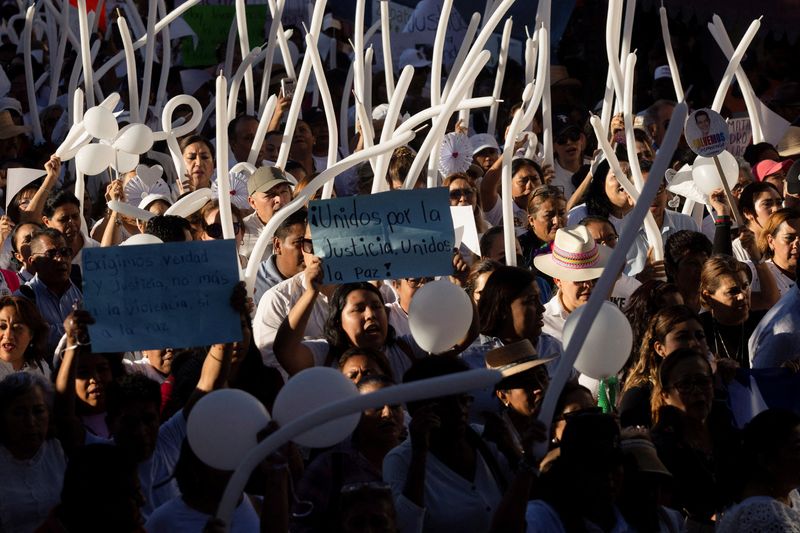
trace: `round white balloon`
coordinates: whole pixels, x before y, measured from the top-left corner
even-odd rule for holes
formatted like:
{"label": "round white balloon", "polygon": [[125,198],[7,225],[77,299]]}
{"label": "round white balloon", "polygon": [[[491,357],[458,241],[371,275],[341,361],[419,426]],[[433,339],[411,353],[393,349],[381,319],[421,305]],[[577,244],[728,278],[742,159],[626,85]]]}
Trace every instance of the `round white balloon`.
{"label": "round white balloon", "polygon": [[[722,187],[719,173],[712,157],[697,156],[692,166],[692,174],[696,188],[706,195],[710,195],[711,192]],[[728,184],[731,189],[738,183],[739,167],[735,157],[729,151],[723,151],[717,156]]]}
{"label": "round white balloon", "polygon": [[[617,306],[610,302],[605,301],[593,322],[586,338],[574,364],[574,368],[583,374],[595,379],[601,379],[616,375],[628,359],[632,346],[632,332],[631,327],[627,319]],[[563,346],[567,347],[585,306],[581,306],[567,316],[563,331]]]}
{"label": "round white balloon", "polygon": [[86,131],[94,137],[100,139],[111,140],[117,135],[119,128],[116,119],[111,111],[105,107],[101,106],[95,106],[86,111],[83,117],[83,125]]}
{"label": "round white balloon", "polygon": [[[277,396],[273,408],[274,419],[283,427],[290,422],[331,403],[353,397],[359,394],[355,385],[339,371],[328,367],[313,367],[304,370],[289,379]],[[355,413],[326,423],[295,438],[294,442],[303,446],[314,448],[328,447],[339,443],[352,433],[360,419],[360,413]]]}
{"label": "round white balloon", "polygon": [[464,338],[468,331],[473,319],[473,309],[472,304],[465,291],[445,279],[441,279],[424,284],[414,295],[409,306],[409,326],[413,337],[417,344],[426,351],[433,354],[445,352],[451,348]]}
{"label": "round white balloon", "polygon": [[237,389],[221,389],[208,394],[198,401],[192,410],[187,422],[187,439],[192,450],[203,463],[218,470],[231,471],[236,469],[240,462],[249,451],[258,444],[257,434],[267,426],[270,419],[269,414],[260,401],[248,393]]}
{"label": "round white balloon", "polygon": [[132,154],[140,155],[148,151],[152,148],[154,140],[152,130],[144,124],[134,123],[126,126],[122,128],[113,143],[113,146],[118,150]]}
{"label": "round white balloon", "polygon": [[104,171],[114,163],[115,157],[114,149],[109,145],[97,143],[93,143],[84,146],[78,151],[75,157],[75,163],[78,171],[86,175],[97,175]]}
{"label": "round white balloon", "polygon": [[120,150],[115,150],[115,158],[111,165],[118,173],[126,173],[130,171],[135,170],[141,157],[137,154],[128,153]]}

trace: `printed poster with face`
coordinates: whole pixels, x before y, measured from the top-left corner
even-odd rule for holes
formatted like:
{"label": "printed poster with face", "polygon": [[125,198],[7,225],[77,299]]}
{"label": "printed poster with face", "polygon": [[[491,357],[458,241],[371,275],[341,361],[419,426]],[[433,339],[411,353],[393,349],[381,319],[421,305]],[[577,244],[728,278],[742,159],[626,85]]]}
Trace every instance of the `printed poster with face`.
{"label": "printed poster with face", "polygon": [[727,124],[720,114],[710,109],[699,109],[690,114],[685,123],[684,134],[687,142],[692,151],[698,155],[705,157],[712,157],[718,155],[725,150],[729,135],[729,129]]}

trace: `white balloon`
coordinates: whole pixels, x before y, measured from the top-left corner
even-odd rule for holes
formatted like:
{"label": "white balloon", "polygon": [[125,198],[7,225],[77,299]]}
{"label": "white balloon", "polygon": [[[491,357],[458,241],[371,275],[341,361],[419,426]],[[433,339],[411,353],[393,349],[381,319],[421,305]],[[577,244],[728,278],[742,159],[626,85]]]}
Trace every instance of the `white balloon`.
{"label": "white balloon", "polygon": [[217,196],[208,188],[201,188],[190,193],[178,200],[169,208],[165,211],[164,215],[174,215],[186,218],[199,210],[209,201]]}
{"label": "white balloon", "polygon": [[148,151],[152,148],[154,140],[152,130],[144,124],[135,123],[122,127],[112,145],[118,150],[133,154],[142,154]]}
{"label": "white balloon", "polygon": [[[692,166],[692,175],[695,182],[695,186],[704,194],[709,195],[714,190],[722,187],[719,174],[713,158],[708,157],[698,156],[695,160]],[[723,151],[717,156],[728,184],[731,189],[738,183],[739,167],[735,157],[729,151]]]}
{"label": "white balloon", "polygon": [[[330,403],[359,395],[358,391],[354,383],[337,370],[327,367],[314,367],[303,370],[289,379],[277,396],[273,408],[274,419],[282,426]],[[360,413],[355,413],[329,422],[296,437],[293,441],[303,446],[314,448],[328,447],[339,443],[352,433],[360,419]]]}
{"label": "white balloon", "polygon": [[120,246],[135,245],[161,244],[164,242],[156,236],[149,234],[137,234],[130,237],[121,243]]}
{"label": "white balloon", "polygon": [[257,434],[266,427],[270,419],[269,414],[260,401],[248,393],[237,389],[221,389],[208,394],[198,401],[192,410],[187,422],[187,439],[192,450],[203,463],[218,470],[233,471],[250,450],[258,444]]}
{"label": "white balloon", "polygon": [[83,117],[83,125],[86,131],[96,138],[108,140],[113,139],[117,134],[119,130],[117,122],[113,112],[102,106],[95,106],[86,111]]}
{"label": "white balloon", "polygon": [[471,301],[464,290],[444,279],[426,283],[414,295],[409,306],[409,326],[413,337],[417,344],[426,351],[433,354],[444,352],[450,349],[465,337],[472,322],[473,316],[473,309]]}
{"label": "white balloon", "polygon": [[[592,325],[574,364],[574,368],[583,374],[595,379],[602,379],[616,375],[626,362],[630,354],[633,339],[631,327],[627,319],[617,306],[610,302],[605,301]],[[563,345],[567,347],[585,306],[581,306],[570,314],[567,318],[563,329]]]}
{"label": "white balloon", "polygon": [[100,174],[113,164],[115,155],[113,147],[104,144],[96,143],[83,146],[77,153],[75,157],[75,163],[78,171],[88,176]]}
{"label": "white balloon", "polygon": [[135,169],[139,163],[140,157],[138,154],[132,154],[119,150],[115,150],[115,158],[111,165],[118,173],[125,173]]}

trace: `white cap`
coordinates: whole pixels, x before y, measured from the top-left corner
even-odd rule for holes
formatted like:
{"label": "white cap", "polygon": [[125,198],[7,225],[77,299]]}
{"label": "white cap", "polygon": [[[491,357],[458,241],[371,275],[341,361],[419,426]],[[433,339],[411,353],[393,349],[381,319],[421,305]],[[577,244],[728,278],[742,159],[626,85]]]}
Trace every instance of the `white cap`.
{"label": "white cap", "polygon": [[665,78],[672,79],[670,68],[668,65],[663,65],[656,68],[654,74],[654,80]]}
{"label": "white cap", "polygon": [[150,205],[159,200],[164,202],[171,206],[173,202],[168,196],[161,194],[149,194],[141,200],[138,206],[141,209],[147,210]]}
{"label": "white cap", "polygon": [[399,74],[407,65],[409,65],[415,68],[427,67],[431,65],[431,61],[427,59],[419,49],[413,48],[408,48],[402,52],[398,60],[398,64],[397,69]]}
{"label": "white cap", "polygon": [[473,149],[472,154],[474,155],[484,149],[489,148],[493,148],[499,152],[500,150],[497,142],[493,135],[486,133],[472,135],[470,139]]}

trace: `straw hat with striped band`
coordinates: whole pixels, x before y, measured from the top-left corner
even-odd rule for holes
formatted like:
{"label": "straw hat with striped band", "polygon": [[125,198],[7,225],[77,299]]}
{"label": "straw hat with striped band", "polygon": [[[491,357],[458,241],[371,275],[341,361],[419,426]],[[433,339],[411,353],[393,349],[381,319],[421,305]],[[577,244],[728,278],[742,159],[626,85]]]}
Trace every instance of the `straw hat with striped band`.
{"label": "straw hat with striped band", "polygon": [[608,246],[596,244],[585,226],[579,225],[557,230],[551,254],[541,255],[534,258],[534,265],[541,272],[557,279],[576,282],[592,280],[600,277],[607,263],[612,251]]}

